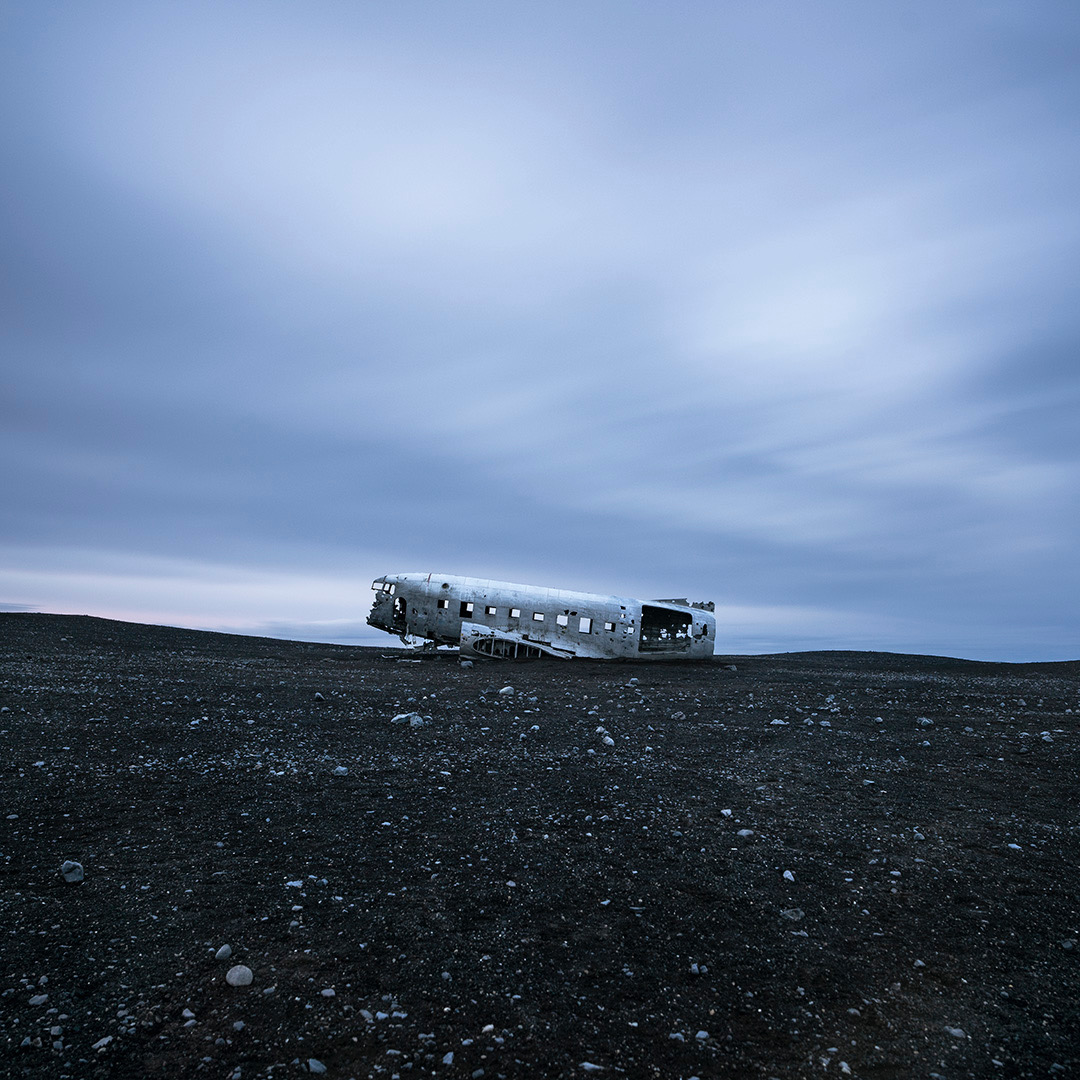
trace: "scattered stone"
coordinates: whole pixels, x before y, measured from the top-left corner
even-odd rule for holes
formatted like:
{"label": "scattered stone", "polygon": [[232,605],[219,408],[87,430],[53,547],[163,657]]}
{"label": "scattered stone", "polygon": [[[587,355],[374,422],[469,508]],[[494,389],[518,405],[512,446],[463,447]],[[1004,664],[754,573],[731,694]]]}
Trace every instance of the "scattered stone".
{"label": "scattered stone", "polygon": [[603,1066],[587,1061],[581,1062],[579,1067],[586,1073],[595,1073],[603,1071]]}
{"label": "scattered stone", "polygon": [[703,1029],[696,1032],[695,1038],[699,1041],[704,1041],[708,1039],[709,1035],[708,1031]]}
{"label": "scattered stone", "polygon": [[793,921],[798,921],[804,918],[804,912],[802,909],[795,907],[796,908],[783,909],[780,914],[784,918]]}
{"label": "scattered stone", "polygon": [[242,1020],[234,1021],[232,1026],[234,1031],[241,1032],[245,1027],[245,1022]]}
{"label": "scattered stone", "polygon": [[423,719],[419,713],[414,712],[395,715],[390,722],[393,724],[403,724],[412,723],[413,720],[419,720],[422,725]]}
{"label": "scattered stone", "polygon": [[29,999],[29,1006],[37,1006],[45,1003],[48,999],[48,993],[40,994],[34,996]]}
{"label": "scattered stone", "polygon": [[606,746],[611,747],[615,747],[615,742],[613,738],[609,735],[604,735],[602,739],[602,743]]}
{"label": "scattered stone", "polygon": [[411,728],[419,728],[425,725],[422,717],[414,713],[409,720],[409,724]]}
{"label": "scattered stone", "polygon": [[750,829],[742,829],[737,832],[737,836],[746,838],[754,836],[754,831]]}
{"label": "scattered stone", "polygon": [[461,668],[468,669],[474,667],[473,661],[466,659],[459,662]]}
{"label": "scattered stone", "polygon": [[244,965],[236,965],[227,972],[226,977],[226,981],[230,986],[237,987],[244,987],[252,984],[253,980],[253,973],[250,968]]}
{"label": "scattered stone", "polygon": [[191,1020],[195,1019],[195,1014],[191,1009],[186,1007],[182,1012],[182,1018],[186,1020]]}
{"label": "scattered stone", "polygon": [[919,717],[916,722],[919,726],[923,727],[934,726],[934,722],[931,718],[925,717]]}
{"label": "scattered stone", "polygon": [[327,998],[331,998],[336,996],[336,992],[334,988],[325,988],[319,992],[322,996]]}
{"label": "scattered stone", "polygon": [[720,812],[723,817],[728,818],[732,816],[733,810],[729,809],[722,809]]}
{"label": "scattered stone", "polygon": [[770,726],[788,726],[787,721],[780,719],[774,719],[770,722]]}
{"label": "scattered stone", "polygon": [[788,870],[785,870],[782,875],[784,879],[790,882],[795,882],[795,877],[792,871]]}
{"label": "scattered stone", "polygon": [[81,863],[68,860],[63,863],[60,868],[60,872],[67,883],[76,884],[81,883],[84,879],[84,869]]}
{"label": "scattered stone", "polygon": [[454,1051],[449,1051],[442,1057],[442,1064],[447,1065],[452,1065],[454,1058]]}
{"label": "scattered stone", "polygon": [[512,696],[515,692],[513,687],[508,685],[502,688],[497,692],[501,696]]}
{"label": "scattered stone", "polygon": [[100,1039],[92,1045],[92,1049],[100,1051],[106,1048],[113,1040],[113,1036],[109,1035]]}
{"label": "scattered stone", "polygon": [[316,691],[314,695],[314,699],[318,701],[324,700],[324,695],[320,692]]}
{"label": "scattered stone", "polygon": [[219,948],[215,954],[215,960],[225,960],[230,958],[232,954],[232,949],[230,945],[224,944]]}
{"label": "scattered stone", "polygon": [[966,1034],[963,1029],[946,1025],[944,1029],[947,1034],[954,1038],[966,1038]]}
{"label": "scattered stone", "polygon": [[333,775],[339,776],[343,776],[348,775],[348,769],[346,766],[338,765],[333,769]]}
{"label": "scattered stone", "polygon": [[680,721],[686,719],[686,714],[681,711],[677,711],[670,714],[670,719],[674,721]]}
{"label": "scattered stone", "polygon": [[307,1062],[307,1067],[309,1072],[315,1074],[325,1074],[328,1068],[320,1061],[314,1058],[309,1058]]}

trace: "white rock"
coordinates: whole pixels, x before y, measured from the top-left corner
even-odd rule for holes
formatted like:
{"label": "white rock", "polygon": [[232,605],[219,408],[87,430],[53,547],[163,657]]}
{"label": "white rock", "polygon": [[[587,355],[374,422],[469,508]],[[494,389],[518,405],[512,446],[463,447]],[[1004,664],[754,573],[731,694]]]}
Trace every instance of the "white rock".
{"label": "white rock", "polygon": [[230,986],[237,987],[244,987],[252,984],[253,980],[253,973],[250,968],[244,965],[236,965],[227,972],[226,977],[226,981]]}
{"label": "white rock", "polygon": [[722,809],[720,812],[723,817],[728,818],[732,816],[733,811],[730,809]]}
{"label": "white rock", "polygon": [[231,945],[223,944],[215,954],[215,959],[220,960],[225,960],[231,957],[232,953]]}
{"label": "white rock", "polygon": [[788,726],[787,722],[781,719],[775,719],[770,722],[770,726]]}
{"label": "white rock", "polygon": [[308,1072],[315,1074],[323,1074],[327,1072],[327,1068],[320,1060],[313,1058],[309,1058],[307,1062]]}
{"label": "white rock", "polygon": [[602,740],[602,743],[606,746],[611,747],[615,747],[615,742],[613,738],[609,735],[605,735]]}
{"label": "white rock", "polygon": [[465,659],[460,661],[460,666],[466,669],[474,667],[473,661]]}
{"label": "white rock", "polygon": [[751,837],[754,835],[754,831],[750,829],[742,829],[737,832],[738,837]]}
{"label": "white rock", "polygon": [[346,766],[338,765],[333,769],[333,775],[340,776],[344,776],[348,774],[348,769]]}
{"label": "white rock", "polygon": [[182,1012],[182,1018],[188,1020],[195,1019],[195,1015],[193,1011],[189,1008],[185,1008]]}
{"label": "white rock", "polygon": [[424,725],[424,721],[422,717],[415,713],[409,720],[410,727],[415,728],[419,728]]}
{"label": "white rock", "polygon": [[97,1050],[101,1050],[108,1046],[108,1044],[112,1042],[113,1037],[110,1035],[104,1037],[93,1044],[92,1045],[92,1049]]}
{"label": "white rock", "polygon": [[323,997],[330,998],[335,997],[336,993],[335,989],[331,988],[325,988],[319,992]]}
{"label": "white rock", "polygon": [[955,1038],[966,1038],[966,1033],[960,1028],[946,1025],[944,1029],[947,1034]]}
{"label": "white rock", "polygon": [[398,714],[392,718],[391,723],[394,724],[403,724],[410,723],[414,718],[419,719],[422,723],[422,718],[419,713],[413,712],[408,713]]}
{"label": "white rock", "polygon": [[790,882],[794,882],[795,878],[793,873],[789,870],[785,870],[782,875],[784,879]]}
{"label": "white rock", "polygon": [[586,1073],[596,1073],[603,1070],[603,1066],[587,1061],[581,1062],[579,1067]]}
{"label": "white rock", "polygon": [[514,688],[508,685],[500,689],[497,693],[501,696],[512,696],[515,692]]}
{"label": "white rock", "polygon": [[697,1032],[695,1038],[700,1041],[704,1041],[708,1039],[709,1035],[706,1030],[702,1029]]}
{"label": "white rock", "polygon": [[454,1051],[449,1051],[442,1057],[442,1064],[447,1065],[452,1065],[454,1058]]}

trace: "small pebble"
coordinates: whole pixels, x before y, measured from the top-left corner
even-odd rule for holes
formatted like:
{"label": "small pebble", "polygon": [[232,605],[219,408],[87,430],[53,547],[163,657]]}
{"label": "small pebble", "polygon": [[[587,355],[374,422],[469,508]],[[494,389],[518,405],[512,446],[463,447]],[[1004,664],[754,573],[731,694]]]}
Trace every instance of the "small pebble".
{"label": "small pebble", "polygon": [[253,981],[253,973],[250,968],[244,965],[236,965],[227,972],[226,979],[227,984],[234,987],[241,987],[251,985]]}
{"label": "small pebble", "polygon": [[68,860],[61,865],[60,871],[66,882],[76,884],[84,881],[84,869],[81,863]]}
{"label": "small pebble", "polygon": [[327,1070],[326,1066],[320,1061],[314,1058],[309,1058],[307,1062],[308,1072],[315,1074],[324,1074]]}
{"label": "small pebble", "polygon": [[215,960],[224,960],[229,959],[232,955],[232,947],[228,944],[223,944],[217,951],[215,955]]}

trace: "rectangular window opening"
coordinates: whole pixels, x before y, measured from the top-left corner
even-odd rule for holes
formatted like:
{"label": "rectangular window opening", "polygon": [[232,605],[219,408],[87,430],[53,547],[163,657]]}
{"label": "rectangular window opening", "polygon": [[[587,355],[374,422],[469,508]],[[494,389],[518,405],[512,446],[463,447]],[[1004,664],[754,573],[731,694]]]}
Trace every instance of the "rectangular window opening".
{"label": "rectangular window opening", "polygon": [[521,616],[521,609],[515,607],[511,607],[509,611],[509,617],[513,619],[519,619]]}
{"label": "rectangular window opening", "polygon": [[439,609],[449,609],[449,600],[444,598],[440,598],[437,603]]}
{"label": "rectangular window opening", "polygon": [[561,614],[556,616],[556,620],[557,624],[561,627],[567,627],[569,624],[569,616]]}
{"label": "rectangular window opening", "polygon": [[495,606],[487,605],[485,608],[485,614],[488,616],[494,616],[497,614],[497,610]]}
{"label": "rectangular window opening", "polygon": [[471,618],[474,610],[474,603],[466,601],[461,601],[459,614],[461,618]]}
{"label": "rectangular window opening", "polygon": [[543,622],[545,618],[544,613],[540,612],[532,612],[532,620],[535,622]]}
{"label": "rectangular window opening", "polygon": [[588,617],[581,617],[579,621],[579,632],[583,634],[591,634],[592,630],[592,619]]}
{"label": "rectangular window opening", "polygon": [[614,632],[615,628],[615,623],[611,621],[605,621],[604,626],[604,630],[610,632]]}

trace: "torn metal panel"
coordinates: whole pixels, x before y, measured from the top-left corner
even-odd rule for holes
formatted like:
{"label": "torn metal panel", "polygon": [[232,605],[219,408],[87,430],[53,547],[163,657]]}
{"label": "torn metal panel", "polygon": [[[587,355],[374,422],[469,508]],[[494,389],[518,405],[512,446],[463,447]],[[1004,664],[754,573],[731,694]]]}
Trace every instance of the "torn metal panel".
{"label": "torn metal panel", "polygon": [[692,603],[685,599],[644,601],[635,598],[562,590],[452,575],[410,573],[385,576],[374,581],[375,600],[367,623],[403,638],[420,638],[434,645],[458,645],[464,655],[498,659],[520,659],[545,657],[607,659],[683,659],[711,657],[715,647],[715,620],[712,603]]}

